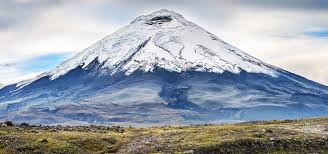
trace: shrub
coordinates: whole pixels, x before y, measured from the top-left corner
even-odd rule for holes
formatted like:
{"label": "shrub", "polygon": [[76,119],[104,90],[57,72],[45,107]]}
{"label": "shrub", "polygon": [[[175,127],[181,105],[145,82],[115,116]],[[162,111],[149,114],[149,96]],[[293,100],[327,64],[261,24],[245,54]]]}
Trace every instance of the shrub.
{"label": "shrub", "polygon": [[29,124],[27,123],[22,123],[21,122],[20,127],[29,127]]}
{"label": "shrub", "polygon": [[13,126],[15,125],[10,121],[6,121],[4,122],[5,126],[10,126],[8,127]]}

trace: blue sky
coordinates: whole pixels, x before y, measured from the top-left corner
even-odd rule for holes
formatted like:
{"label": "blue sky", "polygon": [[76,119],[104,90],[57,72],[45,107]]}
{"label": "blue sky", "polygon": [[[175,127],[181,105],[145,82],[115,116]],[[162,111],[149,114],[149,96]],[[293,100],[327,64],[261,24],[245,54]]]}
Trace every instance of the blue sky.
{"label": "blue sky", "polygon": [[32,57],[15,64],[18,69],[23,73],[27,74],[35,72],[42,72],[53,69],[59,64],[67,59],[71,56],[71,53],[57,53],[52,54],[49,54]]}
{"label": "blue sky", "polygon": [[195,23],[233,45],[254,56],[266,62],[301,75],[312,80],[328,85],[328,67],[324,67],[328,58],[328,0],[233,0],[229,1],[223,0],[137,0],[0,0],[0,83],[9,84],[33,77],[45,71],[49,71],[61,62],[86,48],[102,38],[116,31],[130,22],[139,15],[151,13],[157,10],[165,8],[180,13],[187,19]]}
{"label": "blue sky", "polygon": [[328,37],[328,30],[318,30],[316,31],[310,31],[305,33],[305,35],[308,35],[314,37],[320,37],[318,38],[323,37]]}

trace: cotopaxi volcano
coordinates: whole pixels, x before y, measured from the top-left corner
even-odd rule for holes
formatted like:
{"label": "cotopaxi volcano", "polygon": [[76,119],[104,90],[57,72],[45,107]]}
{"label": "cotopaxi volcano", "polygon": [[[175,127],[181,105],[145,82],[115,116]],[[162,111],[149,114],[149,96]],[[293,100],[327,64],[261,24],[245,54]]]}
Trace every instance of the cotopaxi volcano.
{"label": "cotopaxi volcano", "polygon": [[85,123],[133,125],[191,124],[200,123],[213,123],[222,121],[247,120],[288,119],[322,116],[328,115],[328,87],[319,84],[261,61],[236,48],[174,12],[166,10],[160,10],[149,15],[141,16],[137,18],[128,25],[108,36],[64,62],[51,71],[44,73],[33,79],[4,87],[0,91],[0,121],[8,120],[41,124],[81,124]]}

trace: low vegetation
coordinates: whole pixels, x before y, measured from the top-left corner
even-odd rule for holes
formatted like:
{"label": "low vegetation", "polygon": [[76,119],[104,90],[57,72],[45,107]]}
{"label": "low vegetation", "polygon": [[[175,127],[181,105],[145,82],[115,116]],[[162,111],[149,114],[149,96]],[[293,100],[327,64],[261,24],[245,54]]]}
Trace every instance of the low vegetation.
{"label": "low vegetation", "polygon": [[0,154],[5,153],[328,153],[328,118],[317,118],[315,119],[274,121],[262,121],[233,124],[215,125],[181,126],[171,126],[140,128],[123,127],[89,126],[40,126],[30,125],[26,123],[18,124],[14,124],[8,121],[0,124]]}

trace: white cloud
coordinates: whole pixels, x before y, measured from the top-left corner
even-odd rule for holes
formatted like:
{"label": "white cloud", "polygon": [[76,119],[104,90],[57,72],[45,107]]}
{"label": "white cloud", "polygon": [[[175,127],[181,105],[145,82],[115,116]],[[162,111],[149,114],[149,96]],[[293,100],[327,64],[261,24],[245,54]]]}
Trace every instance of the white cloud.
{"label": "white cloud", "polygon": [[35,77],[37,75],[41,73],[42,72],[37,72],[29,73],[27,74],[23,73],[14,67],[4,67],[0,66],[0,78],[1,84],[5,84],[6,85],[8,84],[20,82],[20,81]]}

